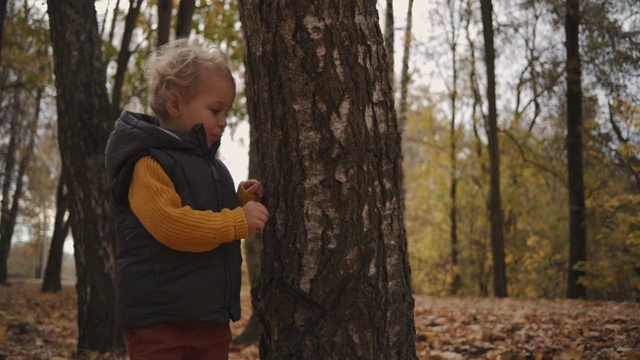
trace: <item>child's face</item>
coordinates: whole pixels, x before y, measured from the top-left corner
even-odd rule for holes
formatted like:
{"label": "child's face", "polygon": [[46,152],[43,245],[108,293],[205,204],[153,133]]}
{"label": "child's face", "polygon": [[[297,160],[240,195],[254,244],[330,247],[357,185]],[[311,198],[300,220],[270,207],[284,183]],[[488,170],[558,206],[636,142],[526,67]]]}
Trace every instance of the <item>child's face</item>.
{"label": "child's face", "polygon": [[226,117],[233,104],[235,97],[235,90],[234,83],[226,76],[215,71],[209,70],[203,70],[198,79],[198,83],[194,89],[187,95],[179,98],[179,113],[174,121],[176,130],[184,131],[188,131],[196,124],[202,123],[206,133],[208,145],[210,147],[221,138],[223,132],[227,125]]}

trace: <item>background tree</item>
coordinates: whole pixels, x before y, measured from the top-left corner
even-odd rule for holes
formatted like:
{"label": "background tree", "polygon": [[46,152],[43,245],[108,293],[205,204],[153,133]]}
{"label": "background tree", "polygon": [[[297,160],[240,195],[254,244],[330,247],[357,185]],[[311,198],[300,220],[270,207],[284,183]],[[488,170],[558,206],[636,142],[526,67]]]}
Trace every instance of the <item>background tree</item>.
{"label": "background tree", "polygon": [[[6,15],[8,0],[0,0],[0,55],[1,55],[2,47],[2,43],[4,32],[4,22]],[[0,57],[1,60],[1,56]]]}
{"label": "background tree", "polygon": [[172,14],[173,2],[172,0],[158,0],[157,7],[158,14],[157,33],[157,39],[158,48],[160,47],[169,41]]}
{"label": "background tree", "polygon": [[43,292],[58,292],[62,290],[61,281],[61,274],[63,257],[64,253],[63,250],[64,244],[70,228],[70,220],[66,217],[68,206],[68,192],[64,185],[64,179],[59,178],[56,194],[56,213],[54,221],[54,226],[46,269],[43,280],[42,289]]}
{"label": "background tree", "polygon": [[576,268],[579,262],[586,260],[586,214],[582,151],[582,96],[579,42],[580,10],[579,0],[566,0],[565,30],[567,93],[567,154],[570,218],[569,216],[570,239],[569,275],[567,289],[567,298],[585,298],[587,289],[579,281],[584,272]]}
{"label": "background tree", "polygon": [[393,90],[395,86],[394,63],[394,58],[395,54],[394,47],[394,41],[395,37],[393,0],[387,0],[386,3],[384,37],[384,42],[387,56],[387,62],[389,82]]}
{"label": "background tree", "polygon": [[407,117],[407,102],[409,79],[409,64],[410,50],[412,42],[412,20],[413,0],[409,0],[407,11],[407,17],[405,29],[404,47],[401,73],[400,90],[400,95],[398,115],[398,121],[400,129],[404,129]]}
{"label": "background tree", "polygon": [[56,76],[59,144],[63,165],[63,177],[69,190],[69,207],[74,239],[74,247],[78,279],[76,287],[78,294],[78,321],[79,329],[78,348],[105,351],[117,344],[120,338],[115,319],[114,263],[115,253],[115,228],[110,216],[111,211],[108,200],[108,186],[104,164],[104,149],[115,118],[107,95],[105,72],[94,1],[71,1],[49,0],[48,6],[54,61],[54,72]]}
{"label": "background tree", "polygon": [[28,184],[27,173],[30,165],[40,113],[44,87],[50,78],[48,69],[47,44],[43,41],[46,36],[46,28],[44,16],[34,5],[26,2],[22,4],[11,4],[7,7],[8,19],[4,24],[5,48],[2,60],[3,65],[0,69],[0,83],[12,90],[1,95],[0,125],[7,136],[2,139],[3,147],[2,160],[4,167],[0,177],[2,183],[0,225],[0,283],[7,284],[8,259],[20,210]]}
{"label": "background tree", "polygon": [[495,55],[493,29],[493,9],[491,0],[481,0],[481,5],[485,53],[485,60],[487,72],[487,98],[489,111],[488,116],[487,132],[490,162],[490,189],[489,212],[491,227],[491,244],[493,264],[493,270],[494,294],[499,297],[507,297],[507,286],[504,251],[503,222],[503,217],[500,193],[500,160],[497,118],[495,72]]}
{"label": "background tree", "polygon": [[192,17],[195,11],[195,0],[181,0],[179,6],[177,18],[176,31],[176,38],[188,38],[191,32],[192,28]]}
{"label": "background tree", "polygon": [[400,160],[400,134],[393,110],[393,100],[388,82],[384,47],[374,1],[309,3],[300,1],[293,6],[280,6],[272,2],[244,1],[240,3],[240,14],[247,48],[248,96],[251,100],[249,114],[255,120],[260,171],[265,188],[265,203],[273,215],[264,232],[264,258],[270,261],[262,263],[259,299],[254,305],[265,328],[260,345],[262,358],[334,358],[341,357],[392,358],[415,358],[413,308],[402,209],[402,172]]}

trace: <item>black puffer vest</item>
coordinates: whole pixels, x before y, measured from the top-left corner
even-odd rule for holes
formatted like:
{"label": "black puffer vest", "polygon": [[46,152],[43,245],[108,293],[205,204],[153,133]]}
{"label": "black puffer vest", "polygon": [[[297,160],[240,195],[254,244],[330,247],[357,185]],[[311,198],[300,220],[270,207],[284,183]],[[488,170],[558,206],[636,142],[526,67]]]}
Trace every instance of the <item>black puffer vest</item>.
{"label": "black puffer vest", "polygon": [[214,250],[202,253],[180,252],[167,247],[156,240],[145,229],[130,209],[128,202],[128,191],[134,165],[141,157],[150,155],[160,164],[173,183],[183,205],[198,210],[212,210],[216,213],[224,208],[234,209],[239,206],[233,181],[226,167],[215,156],[219,143],[209,150],[202,125],[197,125],[187,134],[174,134],[158,127],[156,119],[145,115],[126,112],[117,120],[106,149],[106,160],[111,190],[111,198],[117,223],[118,251],[116,259],[117,281],[116,293],[118,321],[125,329],[143,327],[162,322],[212,322],[224,323],[240,319],[241,250],[239,241],[223,244]]}

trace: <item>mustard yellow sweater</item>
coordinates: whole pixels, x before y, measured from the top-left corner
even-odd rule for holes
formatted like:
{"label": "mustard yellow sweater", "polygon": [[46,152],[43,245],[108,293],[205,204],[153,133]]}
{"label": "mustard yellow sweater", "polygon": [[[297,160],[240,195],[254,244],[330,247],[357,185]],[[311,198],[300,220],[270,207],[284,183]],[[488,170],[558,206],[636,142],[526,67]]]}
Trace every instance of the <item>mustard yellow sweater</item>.
{"label": "mustard yellow sweater", "polygon": [[[172,182],[159,164],[150,155],[142,158],[136,163],[129,190],[128,198],[133,212],[148,232],[157,240],[163,244],[175,250],[187,252],[203,252],[211,250],[223,243],[248,237],[248,227],[245,215],[241,207],[233,209],[224,209],[220,212],[194,210],[189,206],[183,206]],[[249,199],[242,197],[240,206],[244,205]]]}

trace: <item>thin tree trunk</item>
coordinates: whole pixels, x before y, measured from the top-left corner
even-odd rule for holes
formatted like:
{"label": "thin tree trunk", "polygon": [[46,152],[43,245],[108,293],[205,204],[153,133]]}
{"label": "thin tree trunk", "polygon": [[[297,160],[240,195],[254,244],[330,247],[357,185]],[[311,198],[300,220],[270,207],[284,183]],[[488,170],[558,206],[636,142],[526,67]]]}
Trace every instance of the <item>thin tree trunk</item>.
{"label": "thin tree trunk", "polygon": [[491,230],[491,243],[493,263],[493,269],[494,295],[498,297],[508,297],[504,249],[503,218],[500,190],[500,163],[497,121],[495,78],[495,56],[492,13],[492,0],[481,0],[481,7],[485,48],[485,59],[487,71],[487,99],[489,103],[489,112],[487,132],[490,163],[490,194],[489,207]]}
{"label": "thin tree trunk", "polygon": [[457,223],[457,161],[456,138],[456,116],[457,82],[458,77],[457,66],[457,29],[455,21],[455,5],[454,0],[448,0],[451,43],[449,44],[452,56],[452,87],[450,93],[451,116],[450,125],[450,162],[451,166],[450,171],[450,223],[451,227],[450,231],[451,251],[451,271],[453,272],[449,291],[451,295],[457,295],[461,286],[461,280],[458,265],[458,246]]}
{"label": "thin tree trunk", "polygon": [[113,127],[113,119],[106,89],[106,73],[101,51],[101,41],[99,37],[94,1],[58,0],[48,0],[48,11],[54,60],[54,70],[57,90],[58,128],[58,138],[66,187],[69,191],[69,208],[73,234],[77,275],[78,311],[78,349],[105,352],[120,344],[121,338],[115,319],[115,230],[108,198],[108,184],[104,162],[104,152],[109,134]]}
{"label": "thin tree trunk", "polygon": [[[475,44],[471,36],[470,27],[472,16],[472,0],[467,0],[465,19],[465,33],[470,55],[470,64],[469,81],[473,96],[471,119],[475,142],[475,152],[477,163],[480,167],[480,174],[486,174],[488,170],[482,154],[483,144],[478,129],[478,124],[481,118],[487,123],[486,117],[481,108],[482,100],[477,77],[477,64],[475,52],[476,48]],[[471,240],[472,250],[480,253],[479,266],[475,277],[481,296],[489,296],[488,284],[490,275],[485,271],[486,265],[486,250],[486,237],[479,236]],[[483,182],[477,176],[474,182],[481,190]],[[477,232],[483,234],[482,230]],[[470,233],[477,233],[474,230]]]}
{"label": "thin tree trunk", "polygon": [[121,43],[121,47],[117,61],[117,66],[112,93],[112,101],[113,114],[117,115],[120,111],[122,92],[126,72],[132,52],[129,48],[132,38],[133,32],[136,26],[136,22],[139,15],[143,0],[131,0],[129,3],[129,8],[125,22],[125,26]]}
{"label": "thin tree trunk", "polygon": [[1,59],[2,43],[4,32],[4,22],[6,15],[7,10],[8,0],[0,0],[0,61]]}
{"label": "thin tree trunk", "polygon": [[386,0],[386,6],[385,29],[384,38],[386,53],[388,72],[389,83],[393,90],[395,86],[394,71],[394,29],[394,19],[393,0]]}
{"label": "thin tree trunk", "polygon": [[158,48],[165,44],[169,41],[171,22],[172,8],[172,0],[158,0],[157,8],[158,10],[158,23],[157,28],[158,44]]}
{"label": "thin tree trunk", "polygon": [[398,121],[400,130],[403,131],[406,125],[407,119],[407,103],[409,77],[409,67],[410,49],[412,41],[412,16],[413,0],[409,0],[407,12],[407,18],[406,22],[405,33],[403,57],[401,75],[401,81]]}
{"label": "thin tree trunk", "polygon": [[10,199],[11,199],[10,192],[14,177],[15,162],[18,132],[15,116],[11,117],[9,130],[10,136],[6,152],[5,167],[3,176],[2,193],[0,217],[0,284],[7,284],[8,272],[7,263],[9,254],[11,247],[11,236],[13,231],[9,228],[11,214]]}
{"label": "thin tree trunk", "polygon": [[192,18],[195,11],[195,0],[181,0],[180,2],[176,27],[176,38],[188,38],[191,32],[192,26]]}
{"label": "thin tree trunk", "polygon": [[[23,140],[27,142],[26,146],[20,147],[18,137],[21,137],[18,133],[17,124],[15,120],[11,120],[11,137],[9,141],[9,150],[11,151],[8,155],[2,192],[2,214],[0,218],[0,284],[6,284],[8,274],[7,263],[22,196],[23,196],[24,178],[30,161],[34,146],[37,126],[37,122],[40,112],[41,101],[43,90],[38,88],[36,98],[36,110],[33,118],[29,123],[25,124],[26,128],[22,129],[24,133]],[[9,196],[11,182],[14,180],[13,173],[17,156],[21,156],[17,168],[17,172],[15,176],[15,186],[13,190],[13,194]],[[14,104],[16,105],[16,112],[12,115],[17,116],[19,104],[17,99],[20,95],[16,94],[16,99]],[[11,198],[11,204],[9,207],[9,198]]]}
{"label": "thin tree trunk", "polygon": [[256,130],[260,172],[266,193],[264,201],[272,216],[264,230],[264,259],[255,309],[264,327],[260,345],[260,356],[265,359],[416,359],[413,307],[402,205],[402,177],[400,135],[387,76],[386,55],[374,0],[342,1],[297,1],[294,6],[284,6],[278,2],[247,0],[239,3],[244,36],[248,50],[246,60],[248,98],[253,99],[248,109]]}
{"label": "thin tree trunk", "polygon": [[42,287],[42,292],[57,292],[61,291],[61,274],[64,243],[68,234],[70,226],[70,221],[65,218],[68,206],[68,198],[67,191],[64,185],[64,179],[60,177],[57,189],[56,198],[56,214],[54,222],[54,229],[52,237],[51,244]]}
{"label": "thin tree trunk", "polygon": [[108,41],[111,44],[113,44],[115,33],[116,24],[118,23],[119,15],[118,17],[119,12],[119,8],[120,0],[116,0],[115,6],[113,10],[112,20],[109,34]]}
{"label": "thin tree trunk", "polygon": [[569,222],[570,234],[570,245],[569,268],[567,291],[567,298],[584,298],[586,294],[586,287],[579,282],[584,272],[575,268],[579,263],[586,260],[586,216],[582,148],[582,106],[581,69],[579,49],[579,39],[580,9],[579,0],[567,0],[565,17],[567,90],[567,138],[566,142],[568,166],[568,177],[570,218]]}

